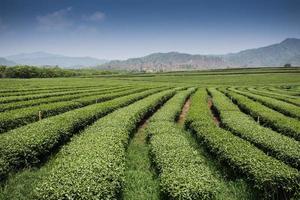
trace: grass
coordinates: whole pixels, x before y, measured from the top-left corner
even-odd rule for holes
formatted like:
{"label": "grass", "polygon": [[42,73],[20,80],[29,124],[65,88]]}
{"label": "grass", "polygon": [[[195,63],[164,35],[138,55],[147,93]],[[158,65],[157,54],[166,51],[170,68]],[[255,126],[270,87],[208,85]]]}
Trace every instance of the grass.
{"label": "grass", "polygon": [[125,181],[125,185],[123,195],[124,200],[138,200],[143,199],[152,200],[156,200],[160,198],[159,187],[159,182],[157,178],[154,170],[151,165],[151,161],[149,155],[149,147],[146,141],[145,125],[140,127],[134,137],[131,141],[128,147],[127,152],[126,162]]}
{"label": "grass", "polygon": [[[39,181],[41,180],[43,173],[44,175],[43,167],[41,168],[34,168],[26,169],[16,174],[11,175],[5,183],[0,189],[0,200],[29,200],[34,199],[33,194],[34,189]],[[48,164],[51,163],[52,158],[48,163]]]}

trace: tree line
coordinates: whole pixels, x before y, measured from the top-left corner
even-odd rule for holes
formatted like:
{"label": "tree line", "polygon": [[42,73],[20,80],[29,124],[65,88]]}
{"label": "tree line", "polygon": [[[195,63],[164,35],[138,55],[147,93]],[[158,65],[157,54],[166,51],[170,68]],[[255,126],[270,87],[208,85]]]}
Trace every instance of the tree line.
{"label": "tree line", "polygon": [[0,78],[47,78],[62,77],[83,76],[87,77],[104,76],[110,75],[112,76],[126,73],[126,72],[118,70],[105,70],[92,68],[74,69],[63,69],[57,66],[53,67],[41,67],[22,65],[12,66],[8,66],[0,65]]}
{"label": "tree line", "polygon": [[73,70],[66,69],[62,69],[58,67],[42,67],[26,66],[20,65],[11,67],[5,66],[1,65],[3,66],[0,66],[0,77],[3,78],[44,78],[63,77],[67,77],[76,76],[80,75],[80,73]]}

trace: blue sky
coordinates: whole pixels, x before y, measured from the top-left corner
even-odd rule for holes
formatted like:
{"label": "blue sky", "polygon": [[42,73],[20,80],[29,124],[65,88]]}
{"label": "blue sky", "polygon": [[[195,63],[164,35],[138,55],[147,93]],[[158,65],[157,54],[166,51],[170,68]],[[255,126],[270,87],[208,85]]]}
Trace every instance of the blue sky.
{"label": "blue sky", "polygon": [[0,0],[0,56],[38,51],[42,51],[72,56],[89,56],[110,59],[122,59],[143,56],[155,52],[161,52],[176,51],[195,54],[220,54],[239,51],[245,49],[258,47],[279,42],[289,37],[300,38],[300,0],[200,0],[196,1],[190,0],[85,0]]}

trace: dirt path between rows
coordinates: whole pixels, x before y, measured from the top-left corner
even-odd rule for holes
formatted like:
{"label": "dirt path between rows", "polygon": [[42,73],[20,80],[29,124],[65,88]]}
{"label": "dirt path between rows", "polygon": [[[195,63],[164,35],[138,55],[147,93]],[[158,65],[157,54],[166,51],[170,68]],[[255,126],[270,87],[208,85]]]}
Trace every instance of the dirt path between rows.
{"label": "dirt path between rows", "polygon": [[209,98],[208,101],[208,106],[212,113],[214,123],[218,126],[220,126],[220,119],[215,113],[213,109],[213,103],[211,98]]}
{"label": "dirt path between rows", "polygon": [[182,111],[179,117],[177,122],[181,125],[183,125],[185,121],[186,117],[187,114],[190,108],[191,104],[191,99],[189,98],[185,103],[182,109]]}
{"label": "dirt path between rows", "polygon": [[146,128],[149,122],[149,118],[147,119],[143,121],[142,121],[137,130],[136,134],[134,136],[135,142],[139,143],[137,144],[142,144],[146,143],[146,137],[144,133],[144,131]]}

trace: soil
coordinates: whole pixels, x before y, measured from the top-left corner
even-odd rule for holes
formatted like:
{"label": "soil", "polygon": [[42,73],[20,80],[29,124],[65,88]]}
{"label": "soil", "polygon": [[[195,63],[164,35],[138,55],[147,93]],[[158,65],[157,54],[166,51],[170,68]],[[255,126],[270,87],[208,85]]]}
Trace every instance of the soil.
{"label": "soil", "polygon": [[190,108],[191,104],[191,99],[188,99],[185,103],[182,109],[182,111],[178,119],[178,123],[182,125],[184,124],[186,117],[187,114]]}
{"label": "soil", "polygon": [[209,98],[208,101],[208,106],[210,110],[211,110],[213,115],[213,119],[214,123],[218,126],[220,126],[220,119],[216,114],[213,109],[213,103],[211,98]]}
{"label": "soil", "polygon": [[147,127],[149,118],[147,119],[142,121],[140,125],[141,126],[139,126],[134,138],[132,139],[134,139],[136,143],[140,144],[144,144],[146,142],[146,138],[145,129]]}

